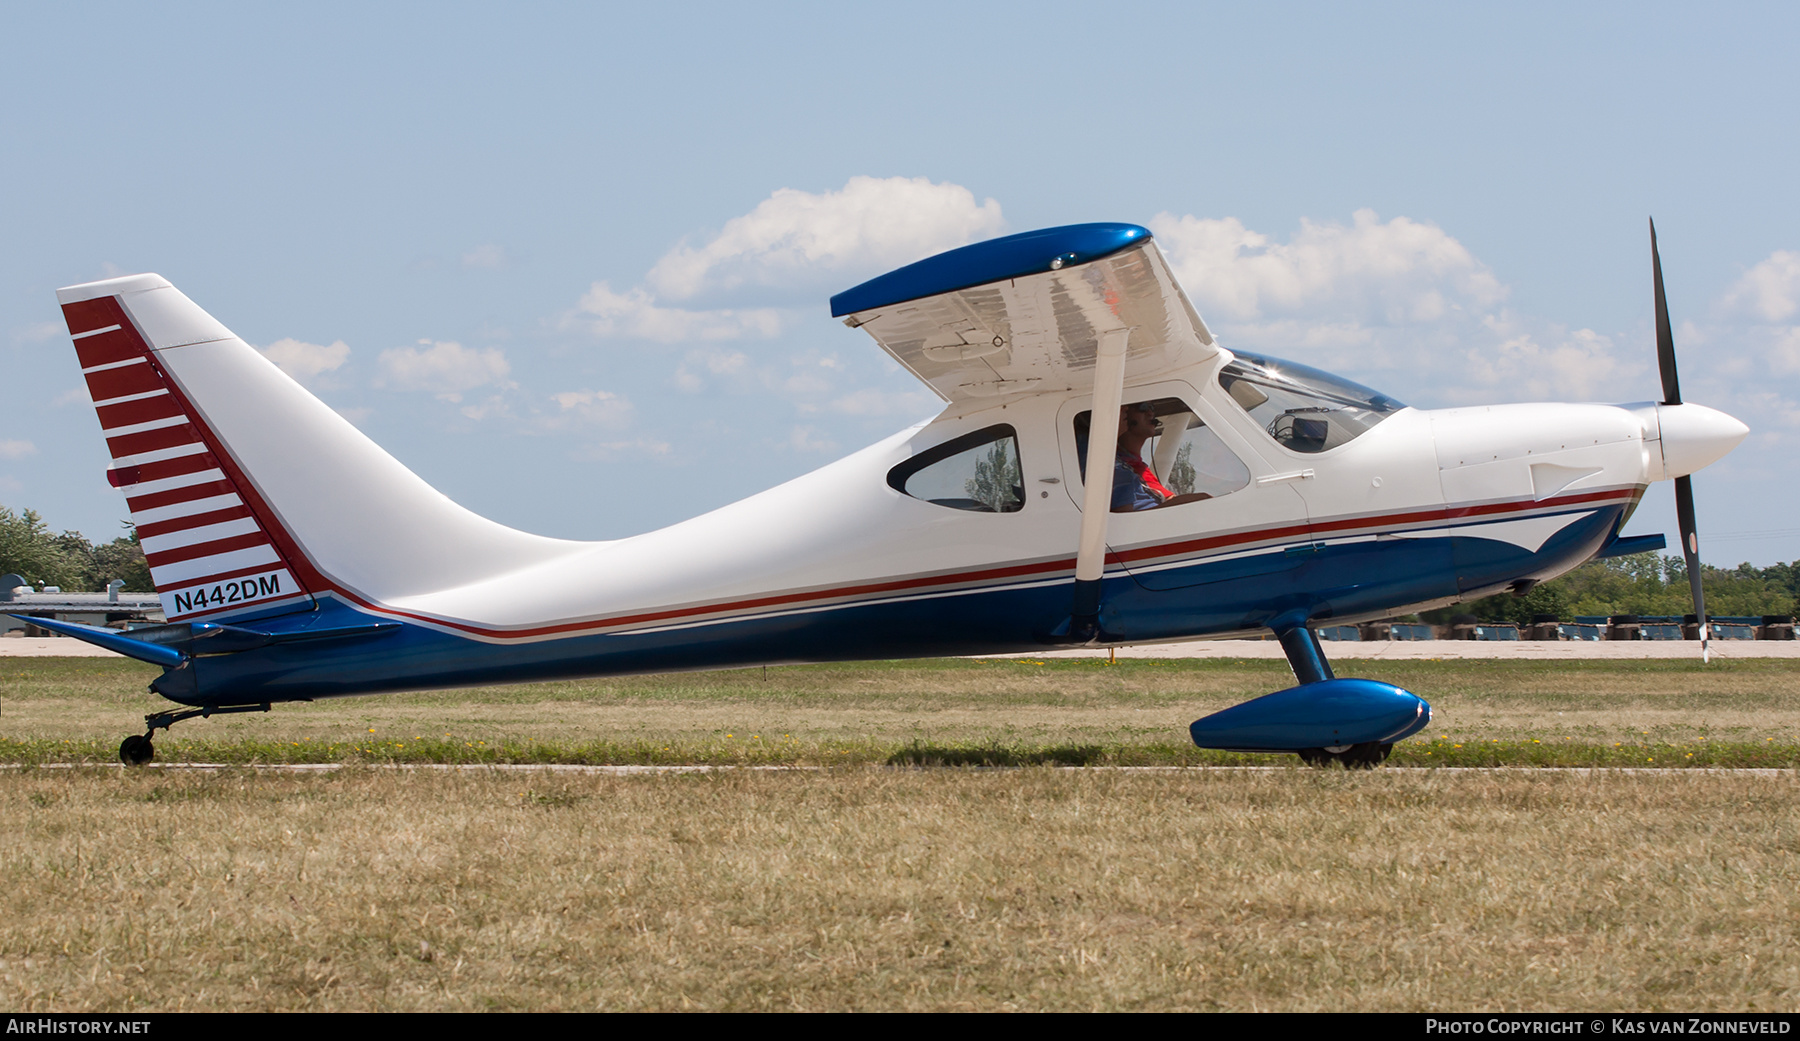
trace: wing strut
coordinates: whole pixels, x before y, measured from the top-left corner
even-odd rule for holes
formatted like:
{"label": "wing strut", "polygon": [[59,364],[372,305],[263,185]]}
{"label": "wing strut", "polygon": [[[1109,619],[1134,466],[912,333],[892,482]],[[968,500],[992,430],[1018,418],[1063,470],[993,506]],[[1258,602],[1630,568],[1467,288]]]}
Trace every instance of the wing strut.
{"label": "wing strut", "polygon": [[1070,635],[1081,643],[1094,639],[1099,633],[1098,617],[1107,543],[1107,527],[1111,509],[1114,461],[1118,437],[1118,417],[1122,404],[1128,329],[1122,328],[1101,332],[1098,342],[1094,374],[1094,389],[1087,450],[1086,477],[1070,627]]}

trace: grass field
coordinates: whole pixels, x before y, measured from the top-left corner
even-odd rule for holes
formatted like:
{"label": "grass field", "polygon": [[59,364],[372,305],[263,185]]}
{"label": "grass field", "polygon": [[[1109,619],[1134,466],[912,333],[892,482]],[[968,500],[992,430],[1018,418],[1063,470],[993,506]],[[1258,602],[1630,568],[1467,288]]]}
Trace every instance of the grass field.
{"label": "grass field", "polygon": [[[1437,725],[1394,753],[1401,764],[1566,763],[1677,768],[1624,771],[1315,771],[1288,757],[1222,757],[1187,747],[1184,726],[1199,715],[1292,682],[1281,662],[912,662],[652,677],[360,699],[184,723],[158,739],[160,761],[347,763],[335,774],[126,770],[110,765],[119,738],[160,701],[142,691],[154,670],[106,659],[0,659],[0,758],[19,765],[0,774],[0,1006],[15,1009],[1372,1009],[1793,1010],[1800,1005],[1800,783],[1795,772],[1693,771],[1688,764],[1790,766],[1800,760],[1800,662],[1358,662],[1434,702]],[[793,763],[826,769],[633,776],[387,770],[384,763],[499,762]],[[894,769],[890,764],[1181,764],[1229,761],[1296,765],[1271,771]]]}
{"label": "grass field", "polygon": [[848,766],[827,771],[614,777],[351,770],[327,776],[105,770],[16,772],[0,781],[0,1003],[11,1009],[1373,1009],[1790,1010],[1800,1004],[1800,851],[1793,776],[1717,773],[1204,772],[897,770]]}
{"label": "grass field", "polygon": [[[225,762],[510,762],[826,764],[868,763],[1180,765],[1283,762],[1288,757],[1236,756],[1193,749],[1185,729],[1195,718],[1294,682],[1280,661],[1158,660],[945,661],[929,660],[577,681],[276,706],[275,712],[188,721],[157,737],[158,760]],[[1346,661],[1338,672],[1386,679],[1418,693],[1434,705],[1433,727],[1397,748],[1392,763],[1410,765],[1790,766],[1800,761],[1800,660],[1752,659],[1703,665],[1687,661]],[[0,658],[0,762],[115,762],[118,742],[147,712],[169,706],[143,689],[156,669],[124,660]]]}

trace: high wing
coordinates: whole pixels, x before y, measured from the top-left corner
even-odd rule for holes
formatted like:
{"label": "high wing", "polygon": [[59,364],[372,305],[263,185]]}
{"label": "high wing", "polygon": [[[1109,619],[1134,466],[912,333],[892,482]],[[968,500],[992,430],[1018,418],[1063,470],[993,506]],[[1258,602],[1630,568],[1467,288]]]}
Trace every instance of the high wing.
{"label": "high wing", "polygon": [[1124,379],[1132,383],[1205,360],[1218,351],[1213,337],[1170,272],[1148,229],[1131,224],[1097,223],[1053,228],[995,239],[943,253],[865,282],[831,298],[832,315],[868,332],[882,348],[941,397],[953,403],[1015,395],[1078,390],[1092,387],[1099,341],[1105,331],[1129,329]]}

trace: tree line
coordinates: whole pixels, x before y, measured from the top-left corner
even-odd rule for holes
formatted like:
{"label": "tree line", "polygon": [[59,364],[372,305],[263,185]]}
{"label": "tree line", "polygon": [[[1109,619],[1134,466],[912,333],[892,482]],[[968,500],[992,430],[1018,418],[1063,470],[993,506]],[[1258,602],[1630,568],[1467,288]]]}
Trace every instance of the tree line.
{"label": "tree line", "polygon": [[111,580],[122,579],[128,592],[154,592],[149,571],[133,525],[125,523],[126,533],[106,543],[92,543],[78,531],[53,533],[38,513],[29,509],[17,512],[0,505],[0,574],[19,574],[34,586],[55,586],[69,592],[103,592]]}
{"label": "tree line", "polygon": [[[1528,624],[1537,616],[1550,615],[1567,622],[1577,616],[1682,616],[1693,613],[1686,565],[1683,557],[1651,552],[1588,562],[1560,577],[1534,586],[1522,596],[1502,594],[1425,614],[1425,621],[1445,622],[1453,615],[1473,614],[1481,622]],[[1702,565],[1702,585],[1708,616],[1792,616],[1800,599],[1800,561],[1758,568],[1746,563],[1728,569]]]}

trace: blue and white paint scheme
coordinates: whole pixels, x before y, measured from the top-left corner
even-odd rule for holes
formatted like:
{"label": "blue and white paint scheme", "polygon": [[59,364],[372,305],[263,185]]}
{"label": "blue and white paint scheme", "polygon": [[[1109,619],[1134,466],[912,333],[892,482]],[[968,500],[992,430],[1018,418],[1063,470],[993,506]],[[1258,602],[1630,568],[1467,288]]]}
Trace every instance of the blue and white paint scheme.
{"label": "blue and white paint scheme", "polygon": [[[838,294],[831,306],[946,401],[940,415],[807,475],[687,522],[627,539],[587,543],[534,536],[479,517],[438,493],[158,275],[137,275],[60,289],[59,298],[114,461],[108,478],[125,493],[170,624],[125,635],[62,625],[61,630],[166,667],[151,689],[191,710],[150,715],[151,730],[194,714],[265,709],[273,703],[426,688],[748,665],[1007,652],[1265,633],[1281,634],[1302,685],[1274,696],[1279,712],[1241,706],[1263,749],[1343,754],[1341,745],[1388,744],[1430,716],[1393,693],[1333,679],[1309,627],[1388,617],[1549,579],[1607,550],[1649,483],[1692,473],[1728,452],[1748,431],[1734,419],[1696,404],[1536,404],[1420,411],[1321,372],[1223,348],[1178,286],[1148,229],[1095,223],[1008,236],[932,257]],[[1107,418],[1134,404],[1155,413],[1162,428],[1144,462],[1192,500],[1137,512],[1110,512],[1111,481],[1084,484],[1084,473],[1113,473],[1117,432]],[[1378,715],[1362,740],[1320,746],[1316,735]],[[148,760],[149,738],[132,738],[121,757]]]}

